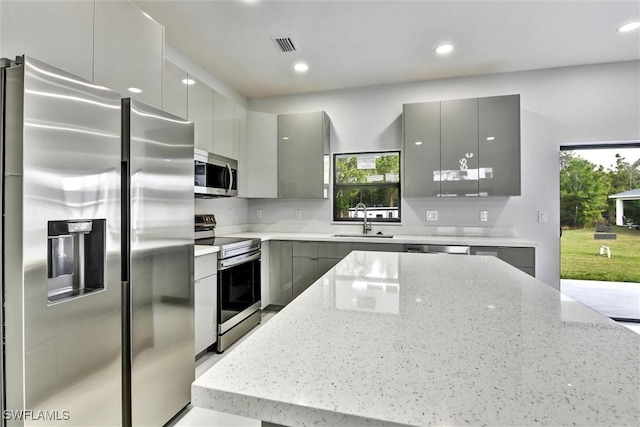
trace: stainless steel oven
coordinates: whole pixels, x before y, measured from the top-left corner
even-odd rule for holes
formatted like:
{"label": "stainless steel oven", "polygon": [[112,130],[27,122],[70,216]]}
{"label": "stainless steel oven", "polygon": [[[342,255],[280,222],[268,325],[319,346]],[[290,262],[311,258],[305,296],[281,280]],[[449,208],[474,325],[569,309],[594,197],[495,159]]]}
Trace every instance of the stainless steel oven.
{"label": "stainless steel oven", "polygon": [[219,353],[223,351],[260,322],[261,288],[261,243],[259,239],[215,238],[215,245],[221,246],[218,255],[218,332],[217,349]]}
{"label": "stainless steel oven", "polygon": [[196,215],[195,222],[196,245],[213,245],[219,247],[217,266],[217,342],[216,351],[222,352],[260,322],[261,290],[261,239],[216,237],[215,232],[216,221],[214,215]]}

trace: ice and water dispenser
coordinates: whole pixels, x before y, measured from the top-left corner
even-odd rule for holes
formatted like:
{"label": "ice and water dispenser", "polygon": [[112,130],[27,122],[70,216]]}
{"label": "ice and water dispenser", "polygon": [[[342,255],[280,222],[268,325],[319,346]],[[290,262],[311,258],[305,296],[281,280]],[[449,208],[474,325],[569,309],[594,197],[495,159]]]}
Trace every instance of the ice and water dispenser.
{"label": "ice and water dispenser", "polygon": [[47,256],[48,278],[48,303],[54,303],[105,289],[105,264],[106,260],[105,245],[105,219],[92,219],[90,220],[74,220],[48,221],[48,239]]}

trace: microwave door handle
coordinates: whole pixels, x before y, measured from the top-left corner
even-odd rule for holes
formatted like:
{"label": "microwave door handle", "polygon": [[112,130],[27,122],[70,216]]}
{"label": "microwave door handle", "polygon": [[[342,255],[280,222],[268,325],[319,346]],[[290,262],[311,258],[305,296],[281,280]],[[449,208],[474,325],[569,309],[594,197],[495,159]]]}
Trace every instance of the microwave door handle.
{"label": "microwave door handle", "polygon": [[228,171],[229,177],[229,185],[227,189],[227,192],[231,191],[231,190],[233,186],[233,175],[232,170],[229,164],[226,164],[226,167]]}

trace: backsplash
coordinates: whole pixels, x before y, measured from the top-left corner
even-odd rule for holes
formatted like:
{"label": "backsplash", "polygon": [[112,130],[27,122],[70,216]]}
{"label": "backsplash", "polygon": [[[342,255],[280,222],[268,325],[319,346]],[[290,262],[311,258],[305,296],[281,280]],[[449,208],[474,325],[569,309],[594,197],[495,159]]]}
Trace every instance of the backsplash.
{"label": "backsplash", "polygon": [[[247,199],[235,197],[231,198],[195,199],[195,214],[213,213],[217,217],[217,235],[233,234],[246,231],[265,232],[345,233],[360,233],[363,227],[358,223],[337,223],[332,221],[331,201],[312,199]],[[516,228],[505,219],[510,217],[508,199],[487,198],[482,200],[470,199],[443,200],[439,199],[404,199],[402,203],[402,224],[381,224],[373,223],[373,233],[401,235],[459,236],[488,237],[516,237]],[[438,221],[427,221],[426,211],[438,211]],[[480,210],[487,210],[487,222],[480,222]]]}
{"label": "backsplash", "polygon": [[[472,236],[495,237],[515,237],[515,228],[504,220],[502,212],[508,199],[483,199],[481,205],[476,200],[409,199],[402,202],[402,224],[381,224],[373,223],[373,233],[407,235]],[[248,201],[248,231],[265,232],[347,233],[359,233],[363,229],[360,223],[337,223],[332,221],[331,200],[298,199],[294,200],[262,199],[253,199]],[[426,222],[426,210],[435,210],[439,213],[439,222]],[[486,223],[480,221],[479,209],[487,210],[489,219]]]}

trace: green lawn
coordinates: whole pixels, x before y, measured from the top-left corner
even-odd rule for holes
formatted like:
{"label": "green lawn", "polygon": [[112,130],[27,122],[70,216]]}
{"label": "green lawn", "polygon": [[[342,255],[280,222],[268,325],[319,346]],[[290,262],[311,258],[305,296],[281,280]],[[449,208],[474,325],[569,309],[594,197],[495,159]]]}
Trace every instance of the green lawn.
{"label": "green lawn", "polygon": [[[561,241],[561,278],[566,279],[597,280],[627,282],[640,282],[640,231],[622,227],[612,226],[612,232],[617,234],[617,240],[594,240],[595,228],[568,230],[563,230]],[[611,258],[599,255],[599,249],[602,244],[610,246]]]}

